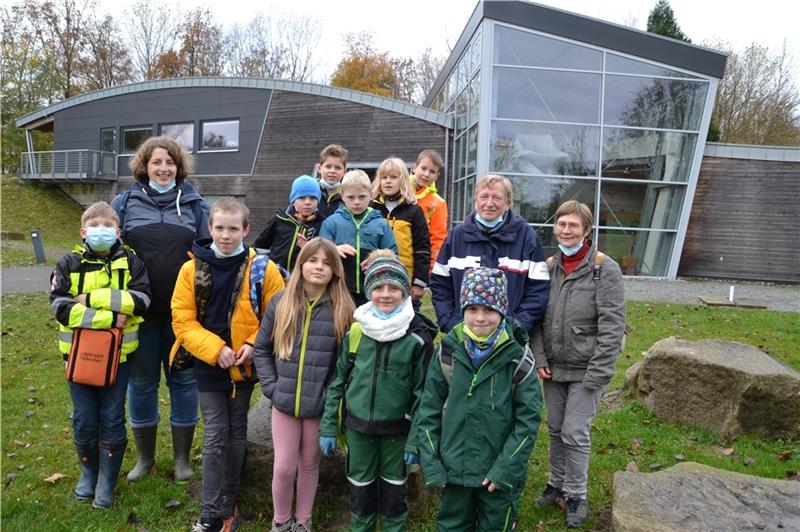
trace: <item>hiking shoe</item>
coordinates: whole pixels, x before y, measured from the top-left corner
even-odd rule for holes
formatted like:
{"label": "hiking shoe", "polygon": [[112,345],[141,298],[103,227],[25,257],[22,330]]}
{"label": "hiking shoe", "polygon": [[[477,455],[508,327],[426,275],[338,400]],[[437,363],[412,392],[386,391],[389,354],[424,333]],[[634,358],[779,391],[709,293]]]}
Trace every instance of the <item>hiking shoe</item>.
{"label": "hiking shoe", "polygon": [[588,506],[585,499],[567,499],[566,504],[566,526],[569,528],[576,528],[582,526],[585,521],[586,521],[588,513]]}
{"label": "hiking shoe", "polygon": [[291,519],[285,523],[281,524],[274,521],[273,520],[271,532],[292,532],[294,528],[295,524]]}
{"label": "hiking shoe", "polygon": [[291,530],[294,532],[312,532],[311,524],[311,520],[309,519],[308,521],[301,523],[295,523],[294,528]]}
{"label": "hiking shoe", "polygon": [[191,532],[222,532],[223,528],[223,522],[217,519],[213,520],[200,519],[192,526]]}
{"label": "hiking shoe", "polygon": [[564,495],[562,490],[553,486],[548,483],[546,487],[540,496],[534,499],[534,503],[538,506],[543,507],[556,505],[558,499],[563,499]]}

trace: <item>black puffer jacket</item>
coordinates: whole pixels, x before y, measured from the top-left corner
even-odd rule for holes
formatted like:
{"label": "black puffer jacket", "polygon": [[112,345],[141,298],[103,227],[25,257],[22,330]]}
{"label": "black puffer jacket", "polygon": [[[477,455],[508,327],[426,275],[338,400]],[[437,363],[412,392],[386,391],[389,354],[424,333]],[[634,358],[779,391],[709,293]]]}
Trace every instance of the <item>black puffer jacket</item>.
{"label": "black puffer jacket", "polygon": [[321,416],[324,408],[327,387],[333,376],[339,347],[337,343],[330,301],[326,293],[320,297],[309,313],[306,309],[299,316],[291,358],[287,360],[281,360],[273,351],[272,331],[275,320],[275,309],[285,292],[280,292],[272,300],[262,320],[255,346],[255,364],[264,396],[272,401],[273,406],[283,413],[299,418],[313,418]]}

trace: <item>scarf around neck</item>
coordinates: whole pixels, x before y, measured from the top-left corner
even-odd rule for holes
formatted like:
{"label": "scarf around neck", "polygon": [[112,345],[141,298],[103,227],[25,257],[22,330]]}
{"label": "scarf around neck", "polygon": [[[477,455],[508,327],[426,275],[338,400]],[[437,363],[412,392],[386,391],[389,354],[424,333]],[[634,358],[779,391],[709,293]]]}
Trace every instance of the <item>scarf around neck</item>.
{"label": "scarf around neck", "polygon": [[354,319],[360,323],[363,333],[369,337],[377,341],[382,342],[392,341],[402,337],[407,333],[409,326],[415,315],[410,297],[406,297],[404,302],[401,305],[401,311],[392,315],[386,319],[382,319],[378,317],[372,312],[373,302],[368,302],[357,308],[354,314]]}

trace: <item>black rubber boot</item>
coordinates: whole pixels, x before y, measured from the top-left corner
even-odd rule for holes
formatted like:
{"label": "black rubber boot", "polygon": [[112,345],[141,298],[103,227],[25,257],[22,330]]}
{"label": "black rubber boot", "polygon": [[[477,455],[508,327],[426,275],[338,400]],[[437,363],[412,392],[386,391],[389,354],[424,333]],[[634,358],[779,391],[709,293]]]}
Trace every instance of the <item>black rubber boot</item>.
{"label": "black rubber boot", "polygon": [[195,426],[185,427],[180,427],[172,426],[173,453],[174,459],[175,481],[187,481],[192,479],[193,473],[190,462],[190,454],[195,430]]}
{"label": "black rubber boot", "polygon": [[88,501],[93,500],[98,477],[98,444],[96,442],[86,445],[75,443],[81,471],[81,475],[75,488],[75,495],[77,499]]}
{"label": "black rubber boot", "polygon": [[101,442],[99,450],[99,473],[96,487],[94,500],[92,504],[93,508],[107,509],[112,507],[114,500],[114,493],[122,463],[127,443],[113,444]]}

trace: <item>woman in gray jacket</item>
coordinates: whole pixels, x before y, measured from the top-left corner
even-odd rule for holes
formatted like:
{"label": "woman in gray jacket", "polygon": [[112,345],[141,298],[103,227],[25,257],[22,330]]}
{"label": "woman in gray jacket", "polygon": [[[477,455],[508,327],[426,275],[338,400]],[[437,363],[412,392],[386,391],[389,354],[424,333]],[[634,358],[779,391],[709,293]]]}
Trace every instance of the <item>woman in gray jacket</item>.
{"label": "woman in gray jacket", "polygon": [[598,402],[612,377],[617,356],[621,349],[625,326],[624,292],[621,270],[616,262],[593,247],[589,237],[593,224],[593,212],[584,204],[570,199],[556,210],[554,231],[560,251],[548,260],[551,281],[550,296],[544,320],[534,330],[533,343],[537,372],[543,383],[550,440],[549,454],[550,468],[548,485],[535,502],[541,506],[556,504],[559,499],[566,499],[566,523],[568,527],[580,527],[588,517],[587,488],[591,422],[595,415]]}
{"label": "woman in gray jacket", "polygon": [[[274,452],[272,491],[274,508],[273,531],[311,531],[311,519],[319,472],[320,451],[319,444],[319,426],[325,403],[327,386],[334,375],[336,362],[343,337],[351,325],[355,308],[346,287],[342,263],[334,243],[317,237],[309,240],[301,250],[286,289],[273,298],[261,323],[255,346],[255,364],[264,396],[272,401],[272,433]],[[295,476],[297,480],[296,520],[292,520],[292,505]]]}

